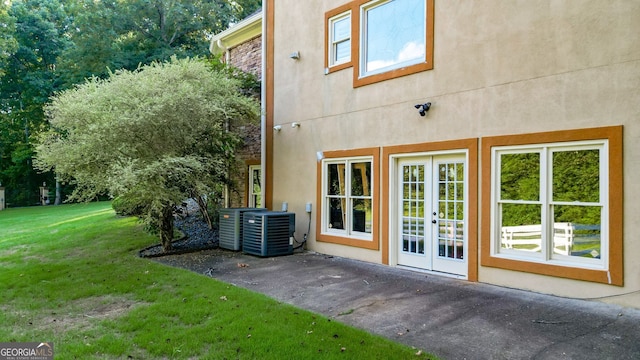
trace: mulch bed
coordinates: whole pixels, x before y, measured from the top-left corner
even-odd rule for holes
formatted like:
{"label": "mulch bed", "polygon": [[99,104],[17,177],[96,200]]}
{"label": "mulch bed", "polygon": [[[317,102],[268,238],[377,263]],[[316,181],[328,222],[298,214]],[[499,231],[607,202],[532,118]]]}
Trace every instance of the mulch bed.
{"label": "mulch bed", "polygon": [[210,229],[206,223],[197,212],[188,211],[186,217],[176,219],[174,225],[178,229],[185,235],[180,238],[176,239],[172,242],[173,250],[168,252],[163,251],[162,245],[158,244],[150,246],[139,251],[139,256],[147,258],[157,257],[195,252],[203,250],[218,248],[219,242],[218,229]]}

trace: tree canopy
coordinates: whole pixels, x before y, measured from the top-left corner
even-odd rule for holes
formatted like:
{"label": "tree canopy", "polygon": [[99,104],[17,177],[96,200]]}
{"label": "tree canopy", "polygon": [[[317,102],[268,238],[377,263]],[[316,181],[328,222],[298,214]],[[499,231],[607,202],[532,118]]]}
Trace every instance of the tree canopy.
{"label": "tree canopy", "polygon": [[229,164],[233,161],[239,137],[228,129],[231,122],[259,120],[259,106],[253,98],[241,94],[239,82],[212,68],[200,60],[174,58],[170,61],[142,66],[136,71],[121,70],[111,73],[107,79],[92,78],[84,84],[56,95],[45,111],[52,128],[41,136],[37,149],[36,166],[42,170],[53,170],[65,180],[77,183],[73,198],[79,200],[91,199],[104,192],[121,199],[137,209],[137,213],[151,229],[159,230],[163,246],[168,250],[173,236],[173,209],[188,197],[210,193],[216,186],[226,181]]}
{"label": "tree canopy", "polygon": [[206,55],[208,50],[208,40],[210,36],[227,28],[229,24],[240,20],[260,7],[261,0],[230,1],[226,0],[168,0],[134,1],[113,0],[109,1],[77,0],[69,9],[74,15],[74,26],[68,33],[72,45],[68,47],[63,55],[59,68],[66,83],[71,84],[77,83],[90,76],[105,77],[110,69],[134,69],[140,64],[148,64],[154,61],[164,61],[175,55],[180,58]]}
{"label": "tree canopy", "polygon": [[55,173],[38,173],[33,167],[33,140],[39,133],[48,129],[49,125],[42,109],[53,94],[82,83],[88,78],[96,77],[104,79],[111,73],[121,69],[132,70],[155,61],[166,61],[173,56],[183,58],[208,55],[208,40],[211,35],[222,30],[261,7],[261,0],[99,0],[14,0],[0,3],[0,182],[7,189],[6,200],[13,206],[30,205],[37,201],[37,187],[44,182],[55,183]]}

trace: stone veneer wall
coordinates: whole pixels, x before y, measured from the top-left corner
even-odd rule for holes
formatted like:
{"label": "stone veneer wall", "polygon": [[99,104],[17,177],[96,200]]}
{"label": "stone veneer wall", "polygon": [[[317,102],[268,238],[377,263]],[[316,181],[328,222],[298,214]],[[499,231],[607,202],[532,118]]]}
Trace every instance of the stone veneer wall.
{"label": "stone veneer wall", "polygon": [[261,64],[262,60],[261,56],[262,46],[262,36],[258,36],[229,50],[230,65],[232,65],[244,71],[255,75],[260,79],[262,72],[262,68]]}
{"label": "stone veneer wall", "polygon": [[[260,162],[261,142],[260,124],[244,125],[240,129],[244,142],[244,146],[238,150],[237,157],[240,162],[239,171],[235,180],[236,186],[232,191],[230,195],[230,207],[243,207],[247,205],[246,194],[248,175],[247,173],[248,169],[247,161]],[[246,72],[254,74],[260,79],[262,72],[262,59],[261,55],[262,47],[262,37],[258,36],[229,50],[229,64]]]}

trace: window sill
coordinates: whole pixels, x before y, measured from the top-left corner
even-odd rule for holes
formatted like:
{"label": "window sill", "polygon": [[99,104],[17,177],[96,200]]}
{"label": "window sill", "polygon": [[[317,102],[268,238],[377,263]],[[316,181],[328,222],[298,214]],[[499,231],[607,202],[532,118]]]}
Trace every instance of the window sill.
{"label": "window sill", "polygon": [[373,250],[380,250],[379,243],[375,238],[366,240],[359,238],[339,236],[323,233],[317,236],[317,241],[320,242],[338,244],[361,248]]}
{"label": "window sill", "polygon": [[522,260],[497,255],[495,256],[483,256],[482,261],[482,266],[492,267],[510,270],[570,279],[587,281],[620,286],[624,285],[621,278],[612,277],[610,271],[603,269],[599,269],[562,265],[557,262],[537,262],[530,259]]}
{"label": "window sill", "polygon": [[342,70],[349,68],[353,66],[351,62],[348,62],[344,63],[335,65],[325,68],[325,75],[326,75]]}

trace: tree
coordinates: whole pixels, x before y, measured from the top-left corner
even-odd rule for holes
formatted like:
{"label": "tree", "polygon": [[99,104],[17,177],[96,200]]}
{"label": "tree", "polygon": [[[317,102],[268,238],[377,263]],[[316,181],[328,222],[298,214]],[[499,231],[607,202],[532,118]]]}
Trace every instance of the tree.
{"label": "tree", "polygon": [[235,150],[239,143],[238,135],[227,130],[229,122],[258,121],[259,107],[256,101],[240,93],[238,81],[227,77],[199,60],[174,58],[170,61],[143,66],[135,71],[122,70],[113,73],[105,80],[94,78],[75,88],[58,94],[46,109],[51,128],[40,140],[37,150],[36,165],[41,170],[53,170],[66,181],[73,181],[78,185],[71,199],[90,200],[99,194],[107,192],[134,210],[150,229],[158,231],[165,251],[170,250],[173,237],[173,209],[192,194],[207,194],[218,185],[226,181],[228,164],[234,159]]}
{"label": "tree", "polygon": [[54,93],[75,86],[94,76],[104,78],[117,69],[136,70],[140,64],[167,60],[174,55],[180,58],[208,55],[208,36],[227,27],[230,22],[237,21],[260,6],[261,0],[19,0],[6,1],[0,0],[0,182],[8,188],[7,201],[15,205],[32,205],[37,199],[36,187],[45,182],[52,184],[55,179],[54,173],[37,173],[32,166],[33,147],[32,138],[49,127],[44,116],[43,107]]}
{"label": "tree", "polygon": [[8,13],[9,5],[3,2],[0,2],[0,76],[2,76],[4,72],[4,61],[6,61],[17,48],[17,42],[14,36],[15,28],[15,18]]}
{"label": "tree", "polygon": [[106,77],[110,69],[123,69],[134,70],[141,64],[148,64],[154,61],[165,61],[174,55],[180,58],[208,55],[209,36],[227,28],[229,24],[240,20],[260,7],[261,0],[185,0],[107,1],[79,0],[68,10],[74,14],[74,27],[68,33],[73,45],[63,54],[60,69],[67,84],[76,84],[91,76]]}
{"label": "tree", "polygon": [[[57,58],[68,44],[63,34],[69,22],[63,7],[58,0],[15,0],[7,12],[0,11],[0,18],[7,19],[7,29],[14,29],[10,37],[0,35],[0,39],[12,39],[5,41],[14,45],[10,50],[3,51],[0,74],[0,177],[9,188],[8,201],[18,205],[31,205],[38,199],[35,190],[43,181],[53,182],[53,176],[49,174],[39,174],[34,171],[32,164],[33,146],[31,142],[34,135],[47,127],[42,108],[52,94],[61,88],[57,80],[56,67]],[[0,28],[4,28],[4,21],[0,19]]]}

